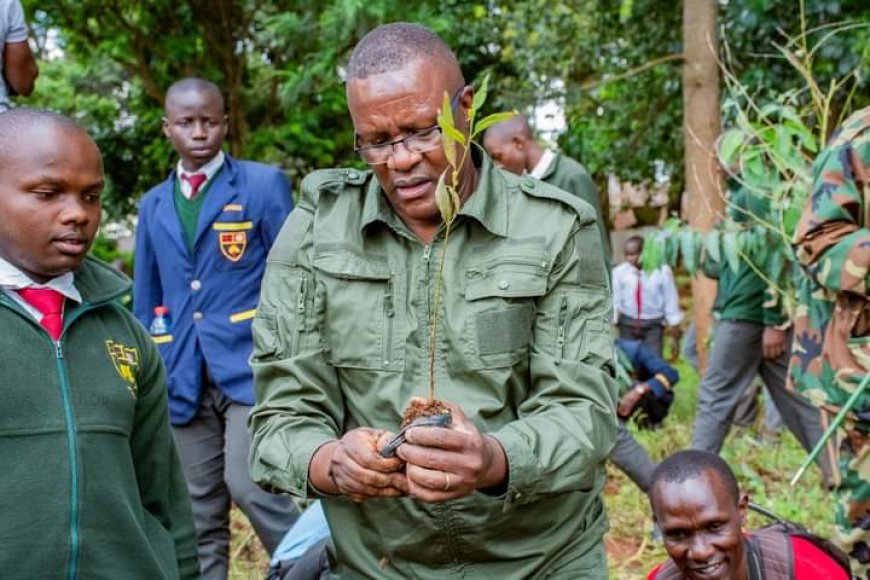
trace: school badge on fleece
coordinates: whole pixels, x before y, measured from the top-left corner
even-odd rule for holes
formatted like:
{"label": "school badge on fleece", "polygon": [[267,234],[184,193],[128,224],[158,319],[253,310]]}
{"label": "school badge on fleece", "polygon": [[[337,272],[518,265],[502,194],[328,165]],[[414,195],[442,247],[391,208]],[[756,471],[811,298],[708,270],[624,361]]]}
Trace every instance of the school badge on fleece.
{"label": "school badge on fleece", "polygon": [[138,368],[139,364],[139,353],[138,348],[133,347],[129,347],[111,340],[107,340],[106,345],[109,355],[116,370],[120,376],[127,384],[128,389],[131,395],[137,397],[138,388],[135,377],[135,372]]}
{"label": "school badge on fleece", "polygon": [[221,253],[228,259],[233,262],[239,261],[244,254],[247,244],[247,232],[242,231],[236,232],[223,232],[219,233],[219,245]]}

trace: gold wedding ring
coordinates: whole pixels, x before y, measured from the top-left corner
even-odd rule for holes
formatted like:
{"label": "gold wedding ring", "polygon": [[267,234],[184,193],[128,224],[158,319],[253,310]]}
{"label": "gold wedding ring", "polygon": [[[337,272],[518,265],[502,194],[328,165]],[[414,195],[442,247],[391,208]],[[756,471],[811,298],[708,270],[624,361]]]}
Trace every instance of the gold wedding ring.
{"label": "gold wedding ring", "polygon": [[450,474],[445,472],[445,480],[444,491],[449,491],[451,486]]}

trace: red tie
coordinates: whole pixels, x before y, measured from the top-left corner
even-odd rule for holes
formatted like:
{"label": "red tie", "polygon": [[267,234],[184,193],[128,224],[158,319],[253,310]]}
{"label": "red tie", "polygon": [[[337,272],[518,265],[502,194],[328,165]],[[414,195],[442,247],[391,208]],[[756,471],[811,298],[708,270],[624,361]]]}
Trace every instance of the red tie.
{"label": "red tie", "polygon": [[65,298],[64,295],[57,291],[49,288],[25,288],[17,291],[25,301],[43,314],[40,324],[52,337],[56,341],[60,338],[63,327],[63,322],[62,317]]}
{"label": "red tie", "polygon": [[641,318],[643,298],[642,300],[642,272],[638,271],[637,283],[635,296],[637,311],[637,318],[640,319]]}
{"label": "red tie", "polygon": [[191,192],[190,199],[193,199],[197,194],[202,186],[207,180],[207,176],[202,173],[197,173],[191,175],[183,174],[182,179],[188,182],[191,188]]}

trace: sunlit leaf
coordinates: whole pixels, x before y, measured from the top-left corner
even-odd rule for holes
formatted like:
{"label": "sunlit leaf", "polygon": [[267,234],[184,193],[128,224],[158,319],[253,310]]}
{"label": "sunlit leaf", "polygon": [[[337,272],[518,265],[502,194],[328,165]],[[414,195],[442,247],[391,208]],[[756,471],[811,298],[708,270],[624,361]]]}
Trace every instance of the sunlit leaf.
{"label": "sunlit leaf", "polygon": [[478,135],[485,131],[489,127],[495,124],[511,119],[518,114],[516,110],[513,111],[497,113],[489,115],[476,123],[472,135],[473,137]]}
{"label": "sunlit leaf", "polygon": [[475,94],[473,100],[473,108],[476,112],[480,111],[486,101],[488,95],[489,77],[489,73],[485,73],[482,79],[479,87],[475,90]]}
{"label": "sunlit leaf", "polygon": [[437,118],[437,122],[442,132],[444,150],[451,165],[455,167],[455,144],[457,143],[464,147],[466,143],[465,137],[460,130],[456,128],[449,96],[445,91],[442,103],[442,106]]}
{"label": "sunlit leaf", "polygon": [[711,260],[718,263],[721,257],[720,248],[720,242],[721,232],[717,230],[713,230],[708,233],[705,238],[705,246],[707,254]]}
{"label": "sunlit leaf", "polygon": [[739,250],[739,244],[737,232],[733,231],[723,232],[722,239],[722,252],[728,265],[735,274],[738,271],[740,263]]}
{"label": "sunlit leaf", "polygon": [[684,264],[689,274],[694,275],[697,267],[697,233],[689,229],[685,229],[679,236],[680,248]]}
{"label": "sunlit leaf", "polygon": [[719,149],[719,159],[723,166],[730,167],[734,166],[737,162],[739,150],[744,142],[745,136],[743,132],[736,129],[732,129],[725,132],[720,140]]}

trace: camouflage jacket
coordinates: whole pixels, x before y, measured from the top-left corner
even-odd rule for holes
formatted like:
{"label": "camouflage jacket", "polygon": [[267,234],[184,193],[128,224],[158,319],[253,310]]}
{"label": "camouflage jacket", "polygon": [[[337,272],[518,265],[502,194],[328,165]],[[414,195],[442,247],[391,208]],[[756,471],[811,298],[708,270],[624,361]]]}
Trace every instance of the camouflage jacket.
{"label": "camouflage jacket", "polygon": [[[796,256],[806,273],[798,288],[798,305],[795,321],[795,336],[789,373],[790,385],[801,391],[816,404],[834,410],[845,402],[870,369],[870,304],[867,293],[867,279],[870,266],[870,124],[870,108],[865,108],[850,117],[817,158],[813,168],[814,179],[810,204],[804,209],[793,240]],[[870,392],[859,400],[855,410],[864,422],[870,421]]]}

